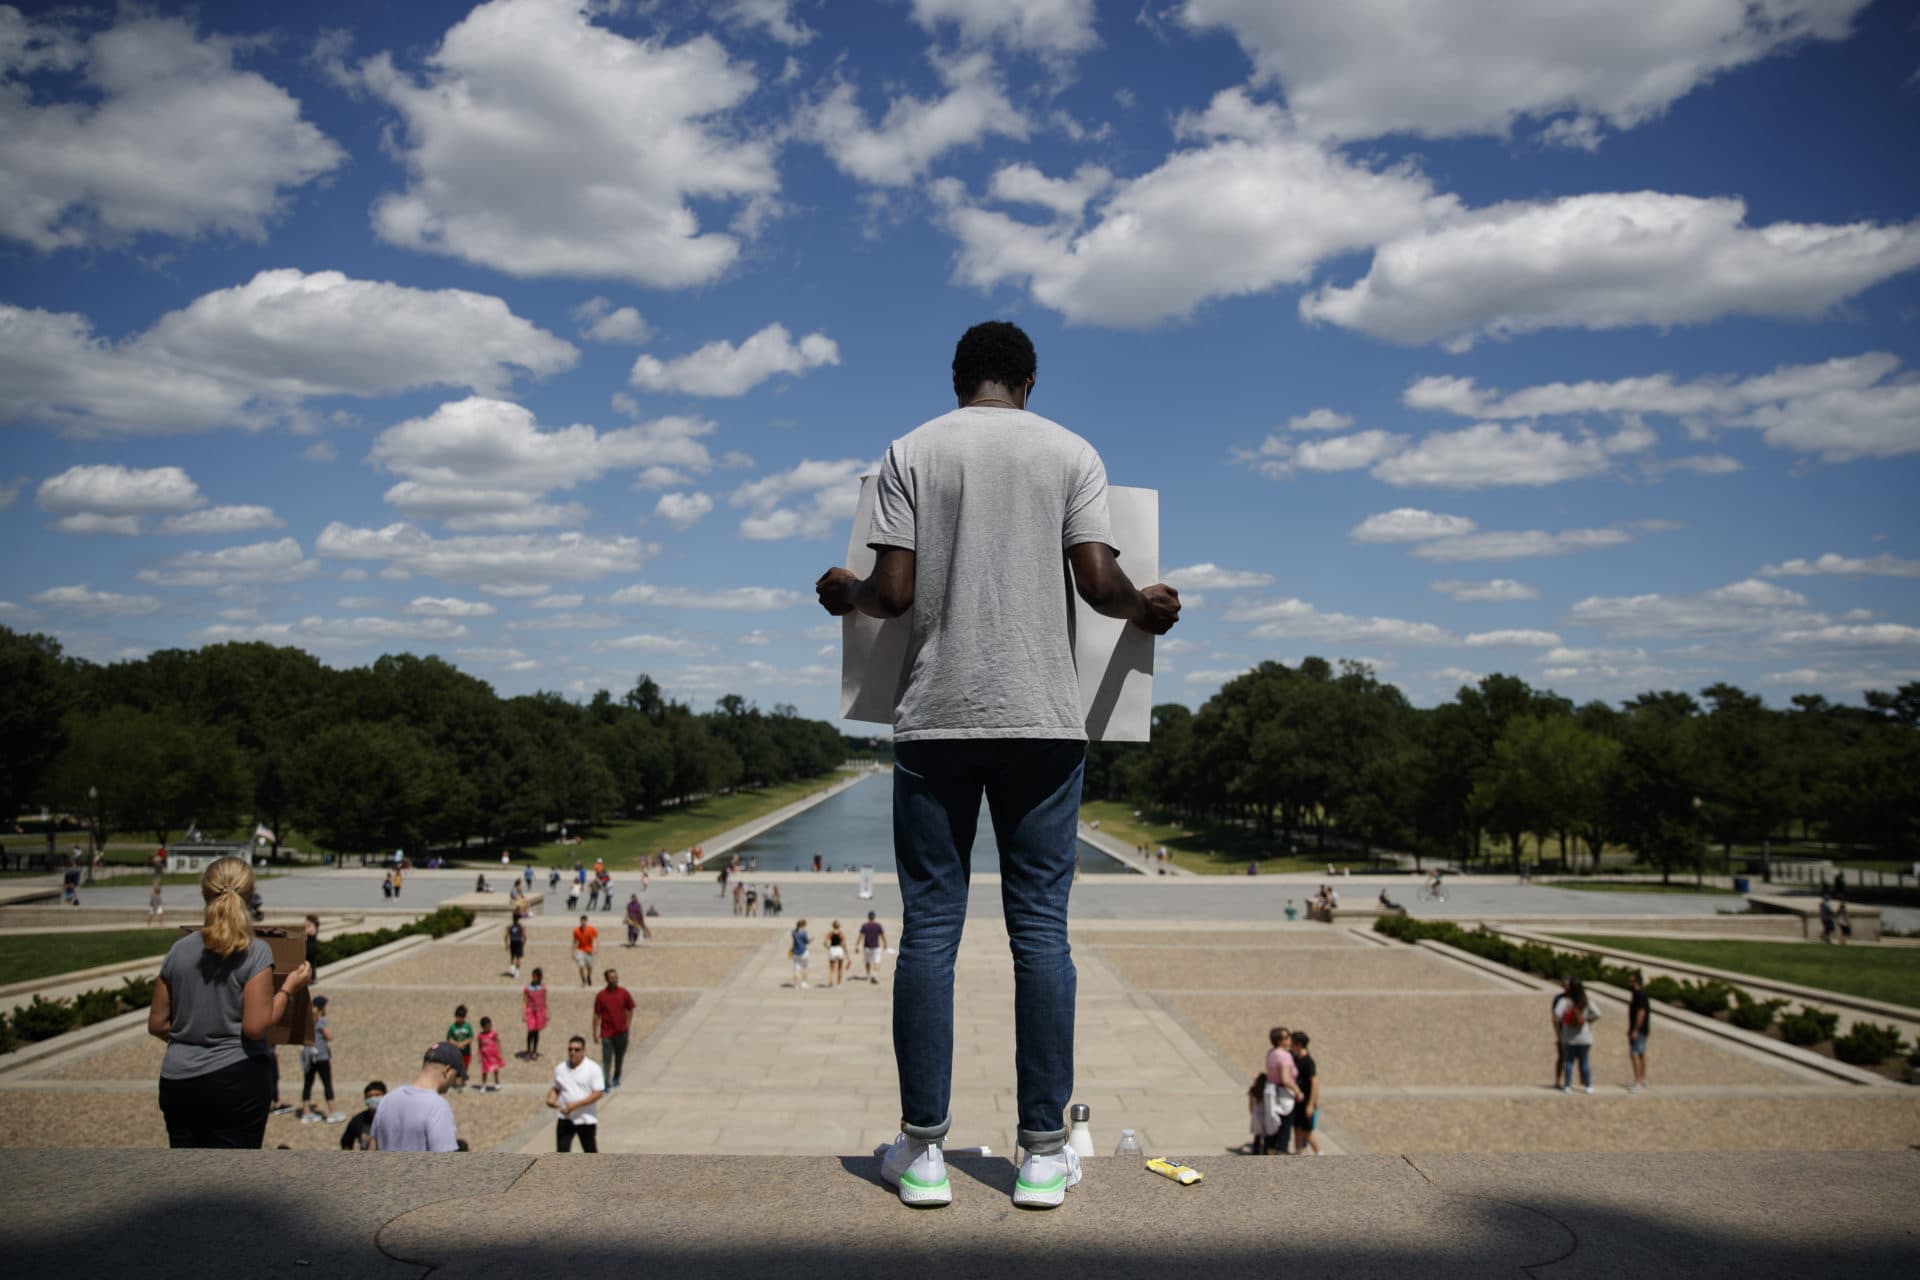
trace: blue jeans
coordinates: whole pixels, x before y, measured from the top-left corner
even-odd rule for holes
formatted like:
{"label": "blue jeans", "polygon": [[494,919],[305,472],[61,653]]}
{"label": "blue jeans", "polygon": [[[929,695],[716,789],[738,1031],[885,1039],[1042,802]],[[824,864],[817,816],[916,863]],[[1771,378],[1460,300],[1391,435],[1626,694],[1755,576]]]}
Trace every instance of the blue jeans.
{"label": "blue jeans", "polygon": [[1565,1046],[1562,1082],[1563,1087],[1570,1087],[1577,1062],[1582,1086],[1592,1086],[1590,1062],[1591,1045],[1569,1045]]}
{"label": "blue jeans", "polygon": [[1003,908],[1013,957],[1019,1144],[1032,1153],[1051,1154],[1065,1143],[1065,1110],[1073,1085],[1073,1040],[1077,981],[1067,937],[1067,909],[1075,862],[1078,814],[1084,773],[1085,743],[1073,739],[945,739],[902,743],[895,746],[893,841],[905,916],[894,978],[893,1029],[905,1134],[915,1138],[942,1139],[950,1124],[954,967],[967,909],[971,853],[983,793],[988,803],[1001,863]]}

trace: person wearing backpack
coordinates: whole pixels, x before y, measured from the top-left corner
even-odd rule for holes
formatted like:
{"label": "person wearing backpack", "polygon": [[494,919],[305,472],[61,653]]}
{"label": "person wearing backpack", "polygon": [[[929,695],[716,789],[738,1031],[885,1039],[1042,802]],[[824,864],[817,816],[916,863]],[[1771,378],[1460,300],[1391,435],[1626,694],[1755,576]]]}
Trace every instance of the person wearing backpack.
{"label": "person wearing backpack", "polygon": [[1590,1060],[1591,1049],[1594,1041],[1592,1028],[1600,1013],[1589,1000],[1580,981],[1573,979],[1568,982],[1566,992],[1555,1002],[1554,1013],[1560,1032],[1564,1060],[1559,1088],[1562,1093],[1570,1092],[1574,1067],[1577,1062],[1584,1091],[1589,1095],[1593,1093]]}

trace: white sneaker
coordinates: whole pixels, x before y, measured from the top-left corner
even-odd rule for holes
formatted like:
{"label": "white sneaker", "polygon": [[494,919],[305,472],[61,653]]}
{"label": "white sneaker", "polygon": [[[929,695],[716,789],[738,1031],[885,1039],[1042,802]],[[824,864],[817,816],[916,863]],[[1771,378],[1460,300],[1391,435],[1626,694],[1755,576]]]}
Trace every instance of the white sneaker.
{"label": "white sneaker", "polygon": [[1077,1152],[1064,1146],[1059,1152],[1046,1155],[1027,1154],[1017,1176],[1013,1202],[1017,1207],[1034,1208],[1056,1208],[1063,1202],[1066,1191],[1079,1183],[1082,1177],[1081,1163]]}
{"label": "white sneaker", "polygon": [[300,1123],[305,1124],[316,1123],[322,1119],[317,1113],[307,1112],[303,1112],[299,1118]]}
{"label": "white sneaker", "polygon": [[937,1207],[949,1204],[952,1198],[950,1182],[940,1144],[913,1139],[902,1134],[882,1154],[881,1175],[886,1182],[896,1187],[902,1203],[912,1207]]}
{"label": "white sneaker", "polygon": [[1590,1095],[1594,1094],[1594,1088],[1590,1085],[1585,1085],[1584,1090],[1585,1094]]}

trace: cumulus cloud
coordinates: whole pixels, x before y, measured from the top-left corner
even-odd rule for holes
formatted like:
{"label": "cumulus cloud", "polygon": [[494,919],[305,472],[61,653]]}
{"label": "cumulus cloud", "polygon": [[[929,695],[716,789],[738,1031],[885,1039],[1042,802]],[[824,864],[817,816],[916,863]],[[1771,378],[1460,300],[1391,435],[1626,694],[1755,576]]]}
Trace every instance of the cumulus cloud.
{"label": "cumulus cloud", "polygon": [[577,593],[550,593],[530,602],[530,607],[546,609],[571,609],[583,604],[585,600],[584,595]]}
{"label": "cumulus cloud", "polygon": [[778,43],[792,47],[802,46],[814,39],[816,33],[794,15],[792,0],[727,0],[719,7],[719,14],[729,25],[739,29],[759,30]]}
{"label": "cumulus cloud", "polygon": [[1646,191],[1572,196],[1550,201],[1510,202],[1439,218],[1413,231],[1381,238],[1367,274],[1350,286],[1326,285],[1300,299],[1299,314],[1409,346],[1443,340],[1458,351],[1482,337],[1504,337],[1551,328],[1607,329],[1698,324],[1729,315],[1806,318],[1820,315],[1862,290],[1920,265],[1920,222],[1897,225],[1746,224],[1746,205],[1737,198],[1709,199]]}
{"label": "cumulus cloud", "polygon": [[1773,0],[1756,6],[1711,0],[1625,0],[1599,7],[1576,0],[1540,0],[1518,7],[1496,0],[1466,0],[1446,5],[1408,5],[1399,0],[1348,0],[1332,6],[1313,0],[1185,0],[1179,14],[1191,28],[1229,30],[1252,61],[1258,78],[1281,87],[1303,130],[1340,137],[1365,138],[1403,132],[1435,137],[1487,134],[1506,136],[1523,122],[1539,125],[1547,141],[1590,147],[1606,128],[1629,129],[1661,115],[1672,103],[1726,71],[1769,57],[1806,39],[1845,40],[1866,0]]}
{"label": "cumulus cloud", "polygon": [[652,653],[692,653],[700,651],[701,646],[685,638],[642,633],[636,633],[596,643],[594,647],[599,650]]}
{"label": "cumulus cloud", "polygon": [[270,507],[255,505],[226,505],[169,517],[160,522],[158,533],[180,535],[192,534],[215,535],[258,531],[263,529],[284,527],[285,521],[276,516]]}
{"label": "cumulus cloud", "polygon": [[1434,624],[1383,617],[1369,617],[1323,612],[1304,600],[1289,598],[1280,601],[1244,604],[1227,613],[1228,621],[1256,623],[1250,634],[1261,639],[1309,639],[1340,643],[1363,642],[1394,644],[1436,644],[1453,642],[1454,636]]}
{"label": "cumulus cloud", "polygon": [[1090,165],[1081,166],[1070,178],[1051,178],[1030,164],[1020,163],[1001,167],[995,171],[988,185],[991,198],[1004,203],[1025,204],[1047,209],[1057,217],[1079,220],[1088,202],[1112,186],[1113,175],[1106,168]]}
{"label": "cumulus cloud", "polygon": [[[373,206],[373,227],[382,238],[404,247],[453,256],[519,276],[619,279],[666,289],[713,281],[739,257],[741,236],[756,226],[779,187],[770,144],[739,135],[727,118],[757,87],[754,74],[705,34],[679,44],[623,36],[592,21],[599,8],[570,0],[494,0],[473,9],[426,56],[419,74],[401,70],[388,53],[378,54],[355,69],[354,80],[400,115],[391,144],[408,174],[407,188],[381,197]],[[744,202],[732,234],[703,228],[694,203]]]}
{"label": "cumulus cloud", "polygon": [[[1920,383],[1903,371],[1900,358],[1882,351],[1806,364],[1780,366],[1767,373],[1741,378],[1723,375],[1684,380],[1664,372],[1609,381],[1554,382],[1507,392],[1479,386],[1471,377],[1429,376],[1412,383],[1401,397],[1409,407],[1496,420],[1599,414],[1656,414],[1680,418],[1692,431],[1757,429],[1770,445],[1818,454],[1829,461],[1898,456],[1920,450],[1920,436],[1911,426],[1920,416]],[[1662,469],[1687,469],[1713,474],[1740,468],[1737,460],[1712,455],[1661,462]]]}
{"label": "cumulus cloud", "polygon": [[580,335],[587,340],[606,343],[642,343],[652,336],[652,330],[636,308],[630,306],[616,307],[606,298],[596,296],[574,310],[573,317],[580,327]]}
{"label": "cumulus cloud", "polygon": [[75,466],[40,483],[35,500],[41,510],[57,515],[84,514],[114,516],[137,516],[184,512],[203,505],[205,499],[187,473],[179,467],[133,468],[112,464]]}
{"label": "cumulus cloud", "polygon": [[[149,233],[190,239],[211,232],[264,241],[269,223],[284,210],[290,192],[337,168],[347,157],[340,147],[302,117],[299,101],[260,75],[234,66],[243,42],[219,36],[200,37],[189,22],[128,8],[112,28],[83,39],[55,20],[37,22],[9,6],[0,10],[0,233],[43,251],[115,244]],[[87,92],[68,101],[41,101],[27,78],[37,72],[77,73]]]}
{"label": "cumulus cloud", "polygon": [[1569,617],[1583,625],[1598,627],[1612,635],[1631,637],[1682,637],[1749,632],[1810,631],[1831,621],[1808,608],[1806,596],[1754,578],[1695,595],[1652,593],[1626,597],[1589,597],[1574,604]]}
{"label": "cumulus cloud", "polygon": [[664,361],[648,354],[637,357],[630,374],[631,385],[655,391],[675,391],[698,396],[733,397],[743,395],[766,380],[780,374],[799,375],[810,369],[840,363],[837,344],[821,332],[807,334],[796,343],[785,326],[774,322],[736,346],[726,339],[708,343],[688,355]]}
{"label": "cumulus cloud", "polygon": [[616,615],[607,613],[560,613],[539,618],[510,621],[505,624],[508,630],[536,632],[553,631],[573,632],[577,631],[610,629],[624,625],[625,621]]}
{"label": "cumulus cloud", "polygon": [[272,584],[300,580],[317,570],[317,563],[306,558],[298,541],[289,537],[274,541],[230,547],[212,551],[189,551],[168,558],[157,568],[142,569],[137,576],[141,581],[157,585],[192,587],[219,587],[237,584]]}
{"label": "cumulus cloud", "polygon": [[496,389],[511,381],[515,369],[540,376],[572,367],[577,349],[516,315],[498,298],[462,290],[425,290],[348,278],[340,273],[283,269],[259,272],[247,284],[209,293],[160,319],[150,330],[114,345],[96,338],[86,317],[0,305],[0,420],[59,426],[75,434],[144,434],[269,425],[310,397],[333,395],[371,397],[436,386]]}
{"label": "cumulus cloud", "polygon": [[1082,52],[1096,44],[1093,0],[912,0],[913,19],[932,33],[954,26],[963,41],[979,43],[995,40],[1030,51],[1063,54]]}
{"label": "cumulus cloud", "polygon": [[492,616],[496,611],[496,607],[489,603],[465,600],[455,597],[438,597],[420,596],[412,599],[406,608],[408,614],[417,617],[440,618],[470,618]]}
{"label": "cumulus cloud", "polygon": [[407,620],[377,617],[326,618],[314,614],[292,623],[265,623],[253,625],[215,624],[197,631],[196,638],[205,645],[226,642],[259,641],[323,651],[400,641],[438,641],[456,639],[469,634],[466,625],[446,617]]}
{"label": "cumulus cloud", "polygon": [[712,510],[715,501],[705,493],[689,493],[669,492],[661,495],[653,513],[676,529],[683,530],[689,528]]}
{"label": "cumulus cloud", "polygon": [[603,432],[583,423],[544,432],[524,406],[483,396],[443,404],[429,415],[397,424],[377,437],[367,458],[380,468],[405,478],[388,489],[385,500],[412,516],[457,521],[470,529],[510,529],[581,523],[588,513],[578,504],[555,505],[539,501],[554,489],[567,490],[613,471],[668,465],[704,474],[714,462],[702,439],[716,430],[709,420],[687,417],[668,417]]}
{"label": "cumulus cloud", "polygon": [[1286,427],[1292,431],[1336,432],[1345,430],[1353,425],[1354,419],[1349,415],[1337,412],[1327,408],[1316,408],[1308,413],[1290,418]]}
{"label": "cumulus cloud", "polygon": [[1460,431],[1432,433],[1410,448],[1382,459],[1371,471],[1375,477],[1391,485],[1465,489],[1499,486],[1541,486],[1605,472],[1614,466],[1611,454],[1601,441],[1591,438],[1573,438],[1556,432],[1538,430],[1528,424],[1483,423]]}
{"label": "cumulus cloud", "polygon": [[1472,533],[1477,529],[1477,523],[1467,517],[1433,512],[1415,508],[1398,508],[1368,517],[1349,531],[1349,539],[1365,543],[1419,542],[1439,538],[1453,538]]}
{"label": "cumulus cloud", "polygon": [[637,538],[591,536],[583,533],[472,535],[436,538],[410,523],[397,522],[378,529],[356,527],[337,521],[327,524],[316,541],[315,553],[328,559],[385,561],[390,569],[454,581],[497,584],[505,582],[539,583],[554,580],[590,580],[611,574],[637,571],[645,558],[645,547]]}
{"label": "cumulus cloud", "polygon": [[844,522],[851,520],[858,503],[860,476],[874,471],[876,463],[854,459],[819,461],[808,459],[786,471],[773,473],[740,486],[729,498],[730,505],[751,508],[740,524],[741,534],[751,540],[777,540],[792,537],[816,538],[825,536]]}
{"label": "cumulus cloud", "polygon": [[798,123],[798,136],[821,146],[839,169],[862,182],[879,187],[901,187],[918,180],[938,158],[955,148],[976,145],[990,136],[1026,139],[1029,123],[1007,98],[991,58],[984,53],[972,53],[952,58],[930,57],[947,91],[940,98],[926,99],[903,93],[891,98],[879,123],[870,123],[853,84],[843,81],[806,109]]}
{"label": "cumulus cloud", "polygon": [[1225,569],[1208,561],[1190,566],[1167,570],[1161,574],[1161,581],[1181,591],[1227,590],[1255,588],[1271,585],[1274,580],[1272,575],[1265,572]]}
{"label": "cumulus cloud", "polygon": [[1363,469],[1392,456],[1405,444],[1406,437],[1375,429],[1352,434],[1302,442],[1295,447],[1291,461],[1295,468],[1317,471],[1342,471]]}
{"label": "cumulus cloud", "polygon": [[646,605],[665,608],[735,611],[771,611],[789,608],[812,598],[797,591],[762,587],[745,587],[705,590],[661,586],[650,584],[636,584],[616,591],[609,599],[610,603],[625,605]]}
{"label": "cumulus cloud", "polygon": [[1542,630],[1520,629],[1508,629],[1471,633],[1463,638],[1462,643],[1469,647],[1539,647],[1546,648],[1561,645],[1561,637],[1554,633]]}
{"label": "cumulus cloud", "polygon": [[1208,300],[1262,293],[1281,285],[1304,283],[1320,263],[1416,231],[1457,203],[1440,195],[1410,165],[1374,169],[1294,132],[1281,111],[1255,103],[1237,88],[1219,94],[1205,112],[1179,120],[1180,135],[1191,142],[1145,175],[1115,182],[1096,206],[1091,225],[1082,227],[1077,216],[1037,225],[976,203],[955,180],[934,184],[947,227],[961,243],[955,280],[986,290],[1008,282],[1024,284],[1035,301],[1078,323],[1138,328],[1190,314]]}
{"label": "cumulus cloud", "polygon": [[1445,562],[1458,562],[1555,556],[1625,544],[1633,540],[1632,534],[1622,529],[1574,529],[1555,533],[1541,530],[1484,532],[1429,541],[1417,546],[1412,553],[1417,558]]}
{"label": "cumulus cloud", "polygon": [[1495,579],[1483,582],[1452,579],[1435,581],[1429,584],[1429,589],[1449,596],[1459,602],[1498,602],[1530,600],[1539,598],[1539,591],[1530,585],[1509,579]]}
{"label": "cumulus cloud", "polygon": [[1758,572],[1765,577],[1828,575],[1860,576],[1865,575],[1900,577],[1920,577],[1920,560],[1904,559],[1885,553],[1869,557],[1849,557],[1834,553],[1826,553],[1812,560],[1797,558],[1765,566]]}
{"label": "cumulus cloud", "polygon": [[94,590],[85,584],[48,588],[29,597],[33,603],[49,609],[85,617],[127,617],[153,613],[161,607],[161,601],[155,597],[143,595],[130,595]]}

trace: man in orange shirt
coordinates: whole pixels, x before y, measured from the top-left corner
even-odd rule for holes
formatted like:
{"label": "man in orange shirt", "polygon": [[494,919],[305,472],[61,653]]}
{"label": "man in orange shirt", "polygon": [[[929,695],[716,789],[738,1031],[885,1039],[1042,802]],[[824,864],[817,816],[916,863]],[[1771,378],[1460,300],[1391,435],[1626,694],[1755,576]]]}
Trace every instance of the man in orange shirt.
{"label": "man in orange shirt", "polygon": [[582,914],[580,918],[580,924],[572,931],[573,947],[573,958],[579,972],[582,985],[591,987],[597,931],[589,922],[589,916]]}

